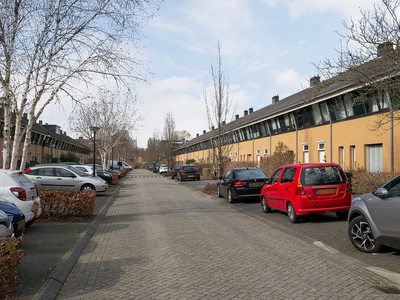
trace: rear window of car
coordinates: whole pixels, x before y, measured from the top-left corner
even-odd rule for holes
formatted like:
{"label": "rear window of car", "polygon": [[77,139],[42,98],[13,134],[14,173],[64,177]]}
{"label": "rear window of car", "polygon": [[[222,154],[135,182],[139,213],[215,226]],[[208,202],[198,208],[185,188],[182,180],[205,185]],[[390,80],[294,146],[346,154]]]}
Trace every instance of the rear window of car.
{"label": "rear window of car", "polygon": [[165,164],[161,165],[161,167],[168,167],[166,166],[168,165]]}
{"label": "rear window of car", "polygon": [[195,166],[183,166],[182,169],[189,170],[198,168]]}
{"label": "rear window of car", "polygon": [[246,178],[255,178],[266,177],[266,175],[259,169],[248,169],[244,170],[239,170],[235,171],[235,176],[237,179]]}
{"label": "rear window of car", "polygon": [[343,172],[339,166],[318,166],[316,167],[306,167],[302,168],[301,178],[300,181],[303,186],[315,186],[322,185],[339,184],[346,183],[346,178]]}

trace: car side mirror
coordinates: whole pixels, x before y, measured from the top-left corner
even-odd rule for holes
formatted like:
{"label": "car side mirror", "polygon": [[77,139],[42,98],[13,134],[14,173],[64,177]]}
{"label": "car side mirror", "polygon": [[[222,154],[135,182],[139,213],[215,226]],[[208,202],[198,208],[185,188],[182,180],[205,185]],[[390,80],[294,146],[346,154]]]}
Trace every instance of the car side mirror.
{"label": "car side mirror", "polygon": [[376,196],[380,198],[384,198],[388,197],[388,191],[384,188],[378,188],[375,193]]}
{"label": "car side mirror", "polygon": [[221,180],[224,178],[222,176],[218,176],[218,179]]}

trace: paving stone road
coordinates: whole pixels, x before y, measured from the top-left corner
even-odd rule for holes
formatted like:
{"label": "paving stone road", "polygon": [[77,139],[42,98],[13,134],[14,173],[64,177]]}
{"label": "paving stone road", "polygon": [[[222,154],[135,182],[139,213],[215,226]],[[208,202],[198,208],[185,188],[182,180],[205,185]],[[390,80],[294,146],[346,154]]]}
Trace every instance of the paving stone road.
{"label": "paving stone road", "polygon": [[[392,283],[360,267],[297,238],[286,234],[233,208],[228,204],[185,187],[174,181],[158,177],[131,177],[126,180],[104,219],[89,242],[56,299],[400,299],[399,295],[389,295],[378,289],[393,287]],[[147,170],[133,170],[132,175],[148,174]]]}

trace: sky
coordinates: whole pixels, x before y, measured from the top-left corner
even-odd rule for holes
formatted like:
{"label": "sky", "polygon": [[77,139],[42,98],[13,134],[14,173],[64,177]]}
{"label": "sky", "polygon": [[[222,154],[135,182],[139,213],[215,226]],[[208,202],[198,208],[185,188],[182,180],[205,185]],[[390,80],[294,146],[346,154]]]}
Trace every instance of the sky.
{"label": "sky", "polygon": [[[273,95],[278,95],[282,99],[309,86],[309,79],[318,74],[312,63],[317,64],[326,58],[335,58],[337,54],[335,49],[339,49],[341,37],[337,34],[346,32],[342,22],[359,19],[360,10],[371,10],[376,1],[370,0],[205,0],[164,0],[156,17],[142,26],[143,37],[140,42],[139,57],[146,65],[151,72],[147,84],[139,84],[135,87],[140,104],[138,108],[142,119],[137,129],[132,135],[139,147],[146,148],[148,139],[163,132],[165,116],[170,112],[174,118],[176,130],[189,132],[193,138],[204,130],[208,130],[204,115],[204,91],[210,91],[212,85],[211,66],[217,63],[217,43],[221,43],[222,70],[229,81],[230,97],[237,107],[233,114],[244,115],[244,110],[251,108],[255,111],[271,104]],[[63,130],[68,130],[64,118],[55,116],[54,110],[58,109],[54,106],[42,115],[43,122],[60,124]]]}

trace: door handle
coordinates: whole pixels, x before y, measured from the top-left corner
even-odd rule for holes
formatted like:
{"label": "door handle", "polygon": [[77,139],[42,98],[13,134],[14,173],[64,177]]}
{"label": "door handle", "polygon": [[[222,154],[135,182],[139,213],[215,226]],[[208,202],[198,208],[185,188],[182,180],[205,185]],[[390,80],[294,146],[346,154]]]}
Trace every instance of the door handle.
{"label": "door handle", "polygon": [[62,180],[62,178],[57,178],[57,180]]}
{"label": "door handle", "polygon": [[288,188],[285,188],[285,190],[288,190]]}

